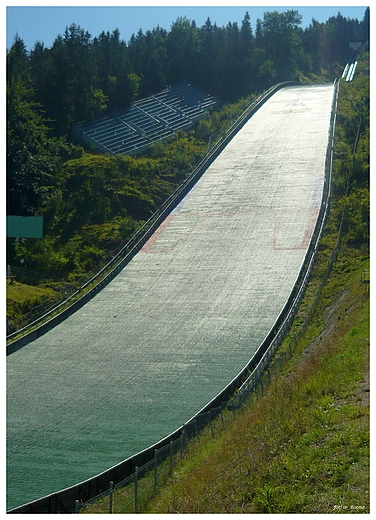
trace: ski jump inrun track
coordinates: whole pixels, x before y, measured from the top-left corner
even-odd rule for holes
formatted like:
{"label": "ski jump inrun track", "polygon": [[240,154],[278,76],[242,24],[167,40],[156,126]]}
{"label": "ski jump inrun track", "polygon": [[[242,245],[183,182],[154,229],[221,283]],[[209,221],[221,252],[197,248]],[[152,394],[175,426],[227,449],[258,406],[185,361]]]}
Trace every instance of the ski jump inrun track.
{"label": "ski jump inrun track", "polygon": [[278,90],[254,113],[140,250],[116,277],[89,301],[61,323],[7,357],[7,510],[16,507],[88,479],[166,437],[196,414],[242,371],[273,326],[293,289],[307,252],[322,202],[326,159],[335,86],[329,85],[287,86]]}

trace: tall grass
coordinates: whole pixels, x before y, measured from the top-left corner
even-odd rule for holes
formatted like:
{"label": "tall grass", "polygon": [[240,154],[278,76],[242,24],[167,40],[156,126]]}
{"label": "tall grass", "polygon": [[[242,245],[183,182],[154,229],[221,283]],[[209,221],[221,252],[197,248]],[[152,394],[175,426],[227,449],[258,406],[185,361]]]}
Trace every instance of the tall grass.
{"label": "tall grass", "polygon": [[[214,440],[208,427],[200,436],[200,441],[192,440],[184,458],[176,463],[171,476],[157,490],[157,495],[141,508],[144,513],[365,513],[369,510],[369,298],[367,287],[361,281],[361,273],[369,263],[360,253],[346,251],[338,259],[323,291],[314,319],[281,372],[273,378],[263,395],[252,395],[243,410],[234,415],[228,411],[224,415],[224,430],[217,427]],[[131,491],[119,490],[114,494],[115,512],[124,511]],[[87,508],[82,512],[91,513],[108,512],[108,499]],[[313,274],[311,283],[313,288],[318,285],[321,272],[319,266]],[[312,295],[308,294],[304,302],[306,308]],[[348,256],[352,255],[352,263],[348,263]]]}
{"label": "tall grass", "polygon": [[[326,308],[326,320],[321,332],[311,343],[309,330],[301,342],[301,352],[294,357],[281,375],[273,380],[263,397],[254,400],[226,429],[219,439],[202,442],[183,464],[177,467],[168,485],[160,490],[145,512],[164,513],[369,513],[369,412],[367,384],[369,345],[369,300],[360,281],[359,272],[354,272],[350,283],[342,293],[323,297],[322,303]],[[326,306],[327,297],[331,300],[331,307]]]}

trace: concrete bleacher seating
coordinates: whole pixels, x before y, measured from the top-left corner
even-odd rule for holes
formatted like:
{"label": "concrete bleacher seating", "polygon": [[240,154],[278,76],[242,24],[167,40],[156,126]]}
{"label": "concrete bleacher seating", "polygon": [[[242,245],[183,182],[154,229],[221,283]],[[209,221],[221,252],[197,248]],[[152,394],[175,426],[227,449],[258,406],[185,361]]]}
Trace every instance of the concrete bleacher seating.
{"label": "concrete bleacher seating", "polygon": [[154,142],[169,138],[179,129],[189,128],[198,119],[204,116],[216,103],[215,98],[186,82],[177,86],[169,87],[147,98],[134,102],[129,108],[106,116],[87,123],[80,123],[75,130],[75,136],[82,143],[113,155],[132,155],[148,147]]}

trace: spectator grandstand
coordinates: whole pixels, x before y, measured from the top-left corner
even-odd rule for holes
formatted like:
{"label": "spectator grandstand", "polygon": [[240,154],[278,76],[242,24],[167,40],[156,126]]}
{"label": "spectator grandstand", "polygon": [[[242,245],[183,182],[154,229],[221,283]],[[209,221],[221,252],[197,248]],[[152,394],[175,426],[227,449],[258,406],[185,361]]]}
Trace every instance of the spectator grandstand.
{"label": "spectator grandstand", "polygon": [[214,107],[216,100],[210,95],[203,92],[189,83],[185,82],[176,86],[169,86],[165,89],[147,98],[136,101],[127,109],[111,113],[104,117],[88,122],[84,122],[77,125],[75,131],[76,138],[85,145],[112,155],[130,155],[138,153],[148,147],[154,142],[168,138],[175,134],[177,130],[189,128],[196,120],[203,117],[209,109]]}

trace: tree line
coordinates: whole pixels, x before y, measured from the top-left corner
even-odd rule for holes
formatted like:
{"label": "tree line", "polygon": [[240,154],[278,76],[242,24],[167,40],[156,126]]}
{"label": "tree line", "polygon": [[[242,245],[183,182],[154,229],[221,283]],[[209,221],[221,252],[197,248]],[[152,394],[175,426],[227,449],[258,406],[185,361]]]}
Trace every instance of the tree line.
{"label": "tree line", "polygon": [[42,42],[36,42],[29,54],[21,37],[16,34],[14,43],[7,53],[7,78],[10,83],[19,77],[33,89],[33,100],[40,104],[55,136],[67,135],[73,124],[99,116],[104,112],[123,108],[139,97],[145,97],[171,84],[187,79],[225,102],[232,102],[252,92],[260,92],[272,84],[314,74],[319,75],[325,70],[330,77],[336,74],[349,57],[349,43],[356,41],[367,42],[369,37],[369,10],[367,9],[362,21],[345,18],[340,13],[323,24],[313,20],[307,29],[300,28],[302,17],[297,10],[266,12],[262,20],[257,19],[254,29],[248,11],[240,24],[229,22],[226,26],[220,27],[208,18],[201,28],[185,17],[176,19],[169,31],[158,26],[145,32],[140,30],[126,42],[121,37],[118,29],[93,37],[80,26],[73,24],[61,35],[57,36],[51,48],[46,48]]}
{"label": "tree line", "polygon": [[71,141],[71,129],[77,122],[91,119],[106,112],[128,107],[134,100],[147,96],[171,84],[187,79],[224,102],[232,102],[251,93],[259,93],[277,82],[324,74],[330,79],[339,74],[349,55],[349,43],[354,41],[369,42],[369,9],[367,8],[362,21],[345,18],[340,13],[323,24],[313,20],[306,30],[300,28],[302,18],[297,10],[264,13],[263,20],[258,19],[254,30],[247,11],[241,24],[229,22],[224,28],[208,20],[201,28],[186,18],[178,18],[168,31],[159,27],[132,35],[128,43],[121,39],[119,29],[93,37],[82,28],[73,23],[62,35],[58,35],[50,49],[38,41],[29,53],[20,35],[16,35],[13,45],[7,51],[7,175],[8,181],[7,214],[35,214],[62,162],[74,153]]}
{"label": "tree line", "polygon": [[[313,21],[305,31],[300,28],[301,17],[296,10],[265,13],[262,21],[258,19],[254,31],[248,12],[240,25],[230,22],[224,27],[219,27],[208,19],[202,27],[185,18],[176,19],[169,32],[159,27],[132,35],[128,43],[121,39],[118,29],[92,38],[90,34],[74,24],[48,48],[38,41],[29,53],[18,34],[11,48],[7,50],[7,215],[42,215],[45,222],[45,237],[39,240],[28,240],[27,244],[8,241],[7,262],[16,265],[19,258],[26,258],[31,269],[49,272],[53,269],[63,278],[69,272],[78,275],[93,268],[120,243],[128,238],[174,190],[207,149],[209,137],[220,134],[257,94],[279,81],[294,79],[327,81],[339,76],[349,56],[349,43],[353,41],[369,42],[369,12],[368,8],[362,21],[346,19],[339,14],[324,23]],[[86,153],[72,141],[70,132],[74,124],[113,110],[127,107],[133,101],[187,78],[198,86],[216,96],[223,102],[221,109],[198,123],[197,127],[187,133],[180,132],[169,146],[159,143],[150,149],[148,158],[106,157]]]}
{"label": "tree line", "polygon": [[[368,9],[362,21],[345,19],[340,14],[323,24],[313,21],[304,31],[299,28],[300,16],[295,10],[282,13],[266,13],[253,32],[247,13],[240,27],[232,23],[220,28],[208,21],[201,29],[188,19],[178,19],[168,32],[159,28],[132,36],[127,44],[121,40],[119,30],[93,38],[78,26],[72,26],[47,49],[40,42],[28,53],[21,38],[17,36],[7,55],[7,215],[37,215],[45,217],[43,239],[7,240],[7,264],[16,267],[23,261],[22,283],[37,284],[34,295],[29,284],[26,301],[20,301],[16,282],[14,299],[11,291],[7,291],[7,318],[12,331],[25,324],[20,317],[55,291],[59,300],[61,282],[56,284],[54,277],[75,288],[90,276],[90,272],[108,260],[119,245],[125,242],[174,190],[208,149],[208,139],[218,138],[262,90],[279,81],[299,78],[303,81],[329,81],[340,75],[349,55],[349,41],[368,42]],[[224,104],[188,132],[179,131],[172,143],[155,143],[144,157],[115,157],[88,153],[72,141],[70,131],[75,123],[128,104],[181,79],[188,79],[218,97]],[[369,238],[369,61],[368,53],[361,53],[354,85],[342,82],[340,97],[344,99],[337,116],[344,121],[336,133],[337,153],[335,157],[333,191],[342,191],[348,168],[352,168],[351,183],[356,187],[349,197],[346,238],[349,243],[367,245]],[[351,152],[357,135],[358,145],[355,155]]]}

